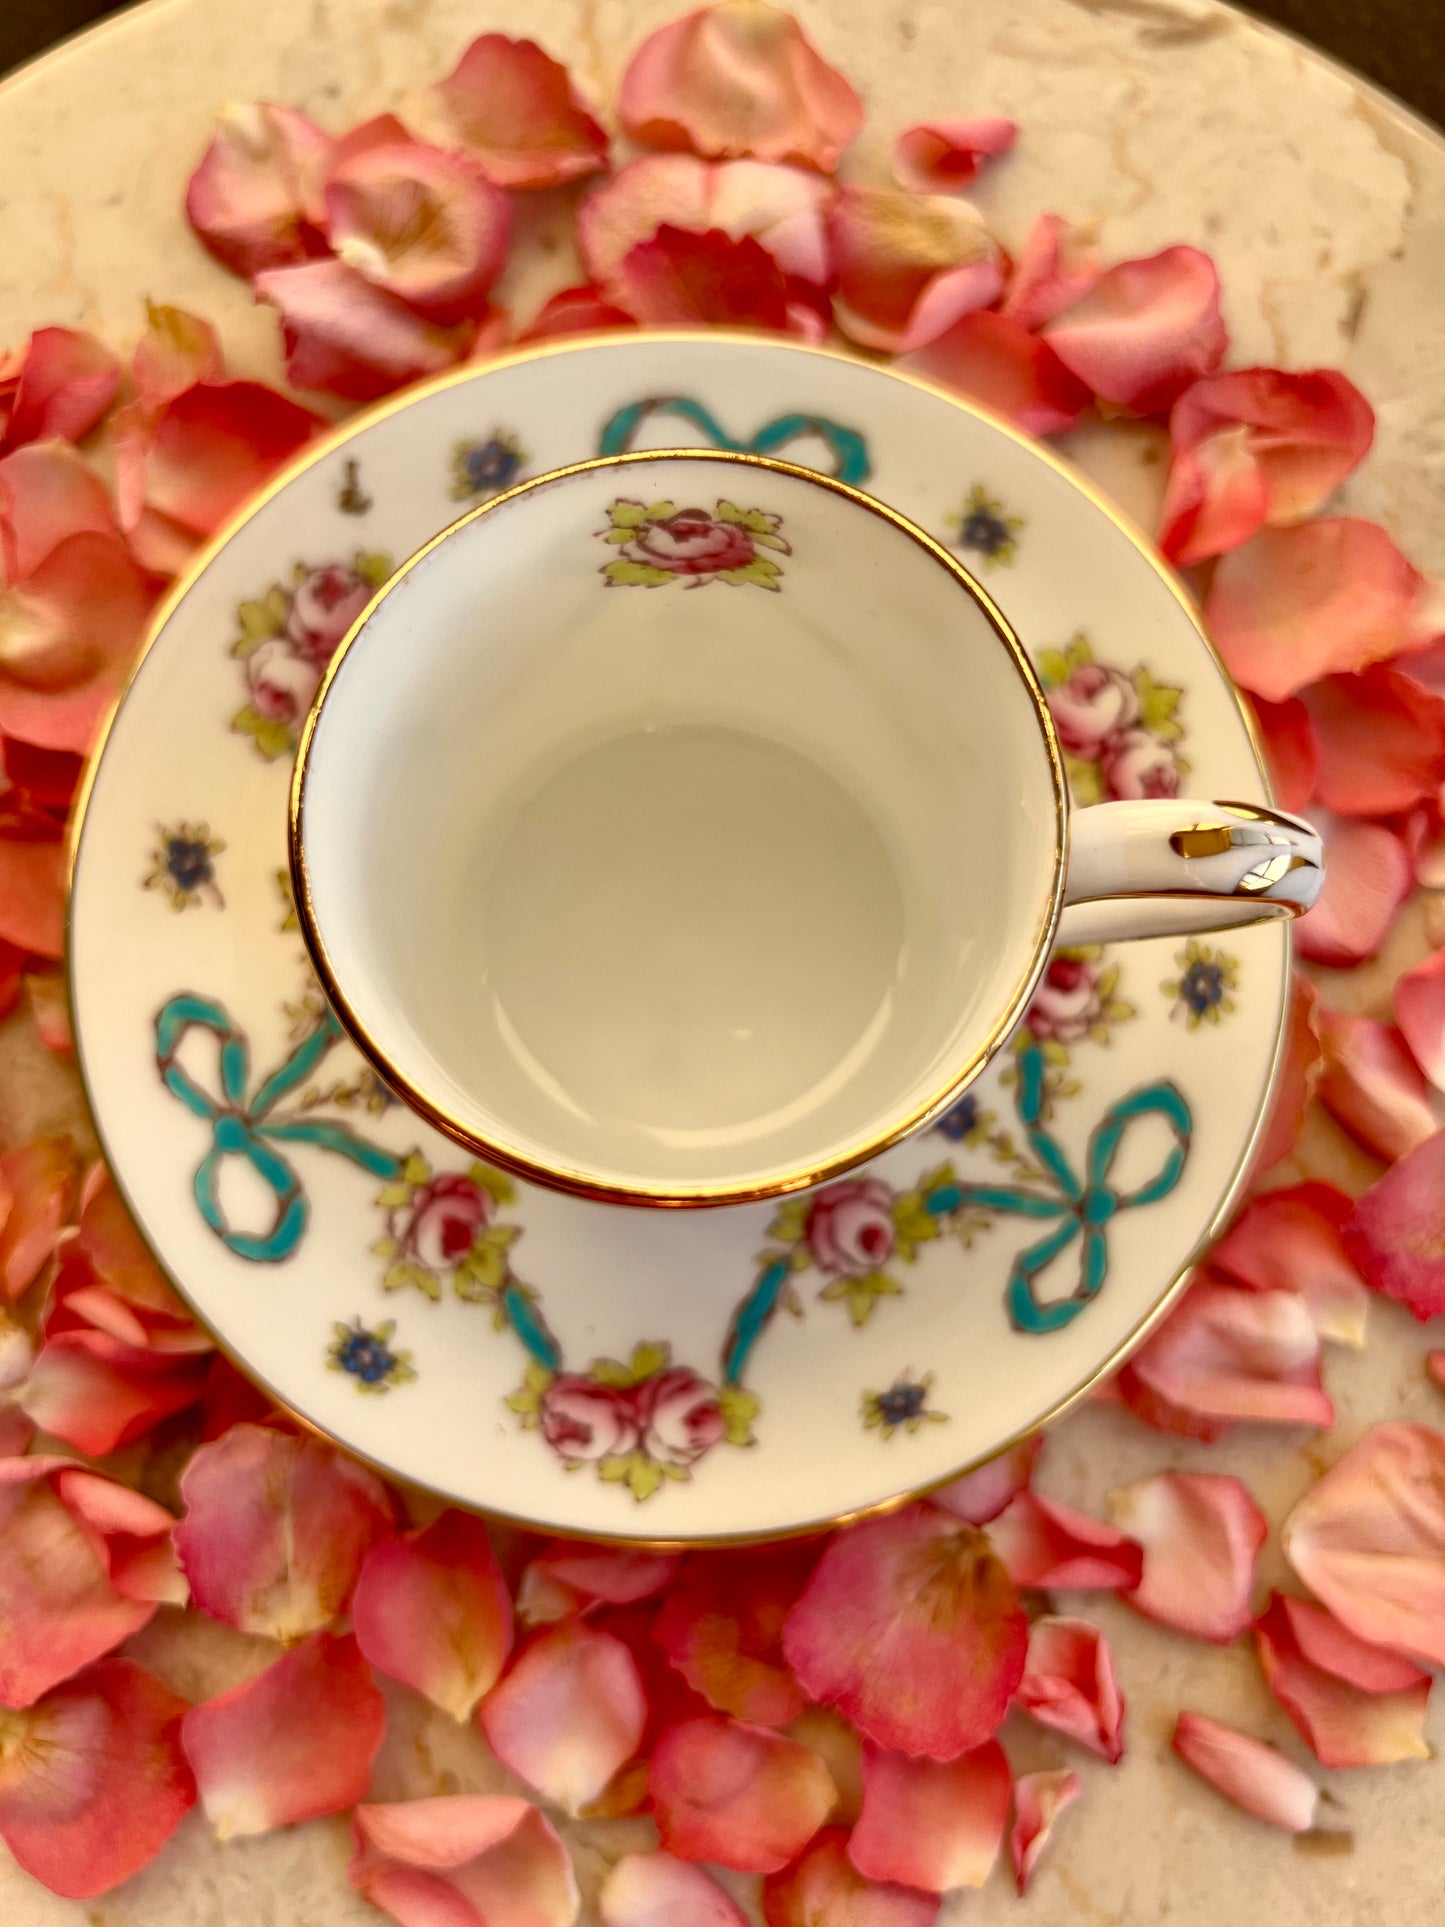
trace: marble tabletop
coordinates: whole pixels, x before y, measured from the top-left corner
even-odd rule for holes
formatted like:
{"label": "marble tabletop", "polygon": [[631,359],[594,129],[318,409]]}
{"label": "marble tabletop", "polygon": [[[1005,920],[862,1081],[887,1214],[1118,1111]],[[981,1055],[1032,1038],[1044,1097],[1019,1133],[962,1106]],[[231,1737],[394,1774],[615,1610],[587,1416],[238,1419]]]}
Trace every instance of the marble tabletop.
{"label": "marble tabletop", "polygon": [[[1016,154],[976,196],[1007,245],[1046,207],[1095,223],[1106,259],[1194,241],[1219,261],[1235,360],[1343,367],[1376,404],[1377,450],[1345,492],[1348,509],[1385,521],[1419,566],[1445,573],[1445,335],[1439,325],[1439,263],[1445,256],[1445,140],[1369,87],[1216,0],[1021,0],[962,8],[951,0],[883,0],[869,8],[800,0],[796,8],[821,46],[864,87],[870,116],[849,172],[882,180],[895,130],[934,113],[1010,113],[1025,129]],[[519,23],[501,0],[149,0],[0,85],[0,344],[46,321],[84,325],[121,344],[139,334],[146,296],[191,307],[219,323],[234,371],[280,379],[274,317],[200,251],[181,219],[181,186],[223,101],[260,95],[285,100],[336,127],[391,106],[449,66],[473,34]],[[946,1906],[941,1920],[1016,1921],[1023,1927],[1203,1927],[1224,1918],[1245,1927],[1422,1927],[1439,1919],[1438,1831],[1445,1772],[1439,1763],[1326,1776],[1331,1826],[1354,1843],[1326,1859],[1228,1808],[1172,1759],[1167,1739],[1181,1704],[1236,1722],[1302,1756],[1297,1738],[1267,1696],[1248,1644],[1211,1650],[1141,1620],[1114,1599],[1091,1596],[1087,1607],[1112,1639],[1130,1711],[1126,1760],[1112,1769],[1036,1731],[1005,1733],[1020,1769],[1067,1760],[1085,1783],[1024,1902],[1006,1880]],[[1067,1419],[1050,1443],[1042,1490],[1101,1512],[1109,1489],[1168,1465],[1239,1473],[1274,1520],[1374,1420],[1445,1417],[1421,1364],[1428,1337],[1390,1304],[1376,1303],[1364,1353],[1332,1352],[1325,1370],[1340,1418],[1329,1435],[1247,1429],[1209,1449],[1169,1440],[1099,1406]],[[345,1883],[350,1831],[341,1818],[219,1847],[196,1811],[157,1862],[109,1899],[82,1904],[51,1897],[0,1855],[0,1920],[13,1927],[346,1927],[379,1918]],[[374,1790],[383,1799],[508,1785],[482,1742],[399,1691]],[[562,57],[594,100],[611,101],[626,54],[677,0],[530,0],[525,29]],[[15,1018],[0,1027],[0,1144],[61,1127],[93,1145],[74,1075],[38,1049]],[[1151,520],[1161,471],[1152,430],[1076,434],[1068,451],[1143,521]],[[254,1641],[196,1621],[166,1668],[182,1691],[211,1694],[251,1670]],[[1422,950],[1435,906],[1416,904],[1375,964],[1327,983],[1331,1004],[1383,1013],[1393,975]],[[566,1823],[586,1893],[616,1855],[646,1838],[647,1822]],[[1311,1124],[1296,1169],[1358,1187],[1377,1169],[1323,1122]],[[572,277],[561,250],[529,268],[522,306]],[[1272,1544],[1260,1579],[1284,1577]],[[1435,1743],[1445,1740],[1445,1702],[1435,1705]]]}

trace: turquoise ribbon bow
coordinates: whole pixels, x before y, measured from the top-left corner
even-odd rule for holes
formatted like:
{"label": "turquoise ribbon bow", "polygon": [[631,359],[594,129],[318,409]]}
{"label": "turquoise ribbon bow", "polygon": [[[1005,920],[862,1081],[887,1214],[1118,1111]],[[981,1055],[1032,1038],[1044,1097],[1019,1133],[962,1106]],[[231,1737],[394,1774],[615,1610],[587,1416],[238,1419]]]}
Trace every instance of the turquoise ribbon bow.
{"label": "turquoise ribbon bow", "polygon": [[[293,1254],[306,1231],[310,1207],[300,1177],[276,1145],[308,1145],[344,1156],[380,1180],[395,1179],[403,1164],[397,1156],[362,1140],[343,1124],[315,1119],[271,1116],[277,1104],[306,1081],[343,1032],[328,1010],[315,1029],[248,1099],[250,1056],[248,1040],[219,1003],[190,993],[170,998],[156,1018],[157,1060],[164,1086],[191,1112],[212,1126],[212,1146],[194,1174],[194,1194],[205,1222],[237,1256],[253,1261],[278,1262]],[[228,1224],[219,1199],[219,1176],[228,1159],[243,1158],[272,1193],[276,1207],[270,1229],[261,1236],[235,1231]],[[180,1047],[193,1028],[211,1032],[218,1042],[220,1097],[211,1096],[177,1061]]]}
{"label": "turquoise ribbon bow", "polygon": [[817,416],[799,413],[785,414],[764,425],[750,440],[742,441],[729,435],[705,406],[686,397],[651,397],[623,407],[609,420],[602,434],[598,451],[605,456],[628,452],[641,425],[654,414],[670,414],[688,422],[706,436],[713,447],[740,453],[775,455],[795,439],[814,434],[826,444],[833,458],[835,478],[851,485],[862,485],[872,469],[864,439],[858,432]]}

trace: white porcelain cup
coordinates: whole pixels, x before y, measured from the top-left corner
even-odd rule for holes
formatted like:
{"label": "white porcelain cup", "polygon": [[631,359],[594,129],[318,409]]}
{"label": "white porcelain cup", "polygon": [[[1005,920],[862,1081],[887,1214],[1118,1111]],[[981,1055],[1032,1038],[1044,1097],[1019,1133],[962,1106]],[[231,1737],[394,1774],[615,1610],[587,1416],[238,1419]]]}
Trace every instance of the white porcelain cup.
{"label": "white porcelain cup", "polygon": [[954,1101],[1019,1025],[1053,945],[1218,929],[1307,909],[1321,884],[1321,846],[1308,825],[1258,805],[1149,799],[1071,811],[1058,740],[1036,675],[997,607],[947,550],[895,512],[833,480],[762,457],[693,450],[591,460],[524,484],[464,517],[412,558],[364,613],[334,658],[302,738],[291,802],[293,880],[307,945],[339,1016],[391,1086],[432,1122],[486,1159],[549,1185],[611,1201],[663,1206],[735,1204],[821,1183],[927,1124]]}

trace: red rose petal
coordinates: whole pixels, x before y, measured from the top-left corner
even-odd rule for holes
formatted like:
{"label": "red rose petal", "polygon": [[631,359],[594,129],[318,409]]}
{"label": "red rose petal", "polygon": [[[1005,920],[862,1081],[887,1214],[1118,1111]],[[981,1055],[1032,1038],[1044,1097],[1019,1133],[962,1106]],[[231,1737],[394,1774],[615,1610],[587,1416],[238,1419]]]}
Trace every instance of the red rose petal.
{"label": "red rose petal", "polygon": [[102,479],[68,443],[54,440],[22,446],[0,461],[0,564],[4,578],[13,583],[27,576],[67,537],[81,533],[116,534],[118,525],[110,493]]}
{"label": "red rose petal", "polygon": [[743,1871],[774,1873],[794,1859],[822,1825],[835,1801],[835,1786],[823,1761],[808,1748],[769,1729],[715,1716],[677,1723],[662,1733],[654,1749],[648,1779],[663,1848],[685,1861],[704,1860]]}
{"label": "red rose petal", "polygon": [[45,750],[14,738],[0,739],[0,756],[18,821],[28,816],[37,821],[35,812],[68,813],[74,799],[84,760],[74,752]]}
{"label": "red rose petal", "polygon": [[0,940],[23,951],[50,958],[62,957],[65,946],[65,908],[68,872],[65,848],[58,833],[37,841],[0,832]]}
{"label": "red rose petal", "polygon": [[863,1803],[847,1847],[848,1857],[865,1877],[939,1894],[956,1888],[984,1886],[1002,1846],[1012,1790],[1012,1775],[1002,1747],[994,1740],[949,1762],[910,1759],[865,1743],[863,1747]]}
{"label": "red rose petal", "polygon": [[525,1799],[488,1795],[456,1795],[358,1806],[353,1820],[357,1851],[347,1871],[352,1886],[367,1900],[406,1927],[569,1927],[578,1915],[578,1891],[567,1850],[544,1815]]}
{"label": "red rose petal", "polygon": [[1345,1249],[1342,1233],[1353,1207],[1349,1196],[1330,1185],[1312,1181],[1266,1193],[1250,1201],[1209,1256],[1210,1268],[1256,1290],[1293,1290],[1303,1298],[1320,1337],[1358,1347],[1363,1343],[1367,1291]]}
{"label": "red rose petal", "polygon": [[1016,1702],[1041,1723],[1067,1735],[1114,1765],[1123,1757],[1124,1700],[1120,1692],[1109,1647],[1100,1629],[1087,1620],[1047,1615],[1032,1622],[1026,1667],[1016,1697]]}
{"label": "red rose petal", "polygon": [[651,239],[636,244],[623,259],[612,278],[611,289],[626,309],[645,325],[661,327],[715,325],[785,330],[791,325],[787,282],[773,257],[751,236],[735,241],[718,229],[700,235],[664,224]]}
{"label": "red rose petal", "polygon": [[1080,1796],[1083,1787],[1073,1771],[1051,1770],[1022,1775],[1015,1782],[1015,1817],[1009,1840],[1017,1890],[1021,1896],[1026,1893],[1057,1821],[1064,1810]]}
{"label": "red rose petal", "polygon": [[1144,1546],[1143,1574],[1139,1586],[1127,1596],[1129,1605],[1148,1617],[1202,1639],[1225,1644],[1249,1626],[1255,1562],[1269,1530],[1265,1518],[1239,1479],[1227,1475],[1162,1473],[1111,1494],[1111,1512]]}
{"label": "red rose petal", "polygon": [[1297,696],[1277,704],[1258,697],[1248,698],[1258,724],[1273,785],[1281,807],[1292,812],[1304,811],[1314,796],[1321,751],[1308,708]]}
{"label": "red rose petal", "polygon": [[25,1293],[55,1251],[58,1234],[74,1207],[78,1171],[74,1144],[66,1137],[43,1137],[0,1155],[0,1299],[13,1303]]}
{"label": "red rose petal", "polygon": [[1053,434],[1074,427],[1090,399],[1089,390],[1072,375],[1049,346],[1004,313],[981,311],[966,315],[937,338],[900,359],[898,367],[924,377],[988,407],[1025,432],[1037,435]]}
{"label": "red rose petal", "polygon": [[1328,1767],[1382,1765],[1431,1755],[1423,1733],[1431,1684],[1428,1676],[1420,1672],[1406,1688],[1383,1692],[1366,1692],[1314,1666],[1300,1649],[1285,1597],[1276,1593],[1254,1629],[1264,1679],[1280,1705],[1322,1764]]}
{"label": "red rose petal", "polygon": [[932,1504],[975,1526],[987,1525],[1029,1486],[1043,1441],[1042,1433],[1035,1435],[1013,1446],[968,1474],[934,1491],[929,1497]]}
{"label": "red rose petal", "polygon": [[385,1704],[354,1638],[318,1633],[251,1679],[186,1713],[182,1726],[183,1746],[196,1778],[201,1802],[219,1840],[261,1833],[345,1809],[364,1797],[385,1729]]}
{"label": "red rose petal", "polygon": [[824,60],[791,15],[761,0],[722,0],[666,24],[644,40],[623,73],[619,101],[621,121],[630,138],[651,147],[688,150],[707,157],[749,156],[832,172],[863,123],[863,105],[845,77]]}
{"label": "red rose petal", "polygon": [[1318,1028],[1319,998],[1314,986],[1296,970],[1291,977],[1280,1058],[1264,1130],[1256,1152],[1253,1176],[1257,1179],[1293,1152],[1323,1072],[1322,1051]]}
{"label": "red rose petal", "polygon": [[323,1627],[345,1609],[366,1552],[392,1528],[393,1505],[373,1474],[329,1446],[252,1424],[240,1424],[194,1454],[179,1483],[187,1512],[175,1529],[176,1546],[197,1607],[237,1629],[293,1642]]}
{"label": "red rose petal", "polygon": [[1044,337],[1066,365],[1098,398],[1142,415],[1166,409],[1192,380],[1217,369],[1227,345],[1227,332],[1219,308],[1219,278],[1212,259],[1194,247],[1172,246],[1150,257],[1122,262],[1108,269],[1083,297],[1043,326]]}
{"label": "red rose petal", "polygon": [[608,135],[574,90],[566,70],[534,42],[494,33],[480,36],[467,47],[453,71],[430,90],[427,103],[446,129],[446,144],[462,148],[500,188],[519,189],[557,186],[607,166]]}
{"label": "red rose petal", "polygon": [[322,250],[322,185],[334,142],[302,113],[266,101],[231,104],[221,113],[210,145],[190,180],[185,205],[189,223],[207,249],[232,272],[250,279],[264,270],[302,261]]}
{"label": "red rose petal", "polygon": [[988,1538],[1016,1585],[1029,1588],[1127,1590],[1138,1584],[1142,1566],[1142,1551],[1137,1544],[1101,1521],[1025,1490],[990,1524]]}
{"label": "red rose petal", "polygon": [[104,417],[117,393],[121,375],[120,363],[108,347],[87,332],[58,327],[36,329],[23,349],[0,359],[0,453],[34,441],[55,438],[71,442],[80,441]]}
{"label": "red rose petal", "polygon": [[784,1622],[817,1561],[816,1548],[806,1545],[692,1555],[664,1602],[655,1627],[656,1640],[689,1685],[716,1709],[752,1723],[783,1727],[798,1717],[807,1703],[783,1661],[782,1636]]}
{"label": "red rose petal", "polygon": [[895,179],[906,189],[923,194],[944,193],[971,183],[986,160],[1007,154],[1014,146],[1019,131],[1017,123],[1004,116],[979,116],[971,118],[916,123],[902,131],[895,142],[893,161]]}
{"label": "red rose petal", "polygon": [[1319,1025],[1326,1063],[1318,1094],[1331,1115],[1374,1155],[1386,1161],[1402,1157],[1429,1138],[1445,1121],[1445,1107],[1431,1088],[1397,1028],[1370,1018],[1352,1017],[1322,1008]]}
{"label": "red rose petal", "polygon": [[133,353],[132,370],[138,397],[147,407],[158,408],[198,383],[215,384],[225,380],[223,355],[218,335],[210,322],[176,307],[147,302],[147,330]]}
{"label": "red rose petal", "polygon": [[1333,1423],[1334,1409],[1320,1382],[1320,1338],[1309,1309],[1295,1292],[1245,1290],[1203,1277],[1195,1281],[1172,1312],[1136,1352],[1126,1369],[1134,1382],[1179,1411],[1203,1420],[1207,1437],[1238,1421],[1326,1427]]}
{"label": "red rose petal", "polygon": [[899,1886],[874,1884],[863,1877],[848,1858],[844,1831],[830,1828],[786,1871],[770,1875],[763,1884],[761,1903],[765,1927],[844,1927],[931,1927],[939,1912],[939,1897]]}
{"label": "red rose petal", "polygon": [[574,1813],[600,1796],[615,1773],[638,1751],[646,1723],[647,1705],[637,1667],[625,1643],[576,1620],[548,1629],[532,1640],[480,1708],[479,1721],[495,1753],[509,1768],[557,1804]]}
{"label": "red rose petal", "polygon": [[92,1664],[22,1714],[12,1716],[0,1758],[0,1835],[21,1867],[54,1893],[76,1899],[94,1898],[130,1878],[157,1855],[195,1800],[195,1787],[180,1748],[181,1718],[187,1703],[130,1660],[111,1659]]}
{"label": "red rose petal", "polygon": [[371,401],[411,382],[443,372],[466,357],[473,337],[469,324],[446,330],[418,316],[403,302],[335,259],[267,270],[255,278],[256,297],[275,306],[281,318],[288,379],[297,387],[322,391],[353,401]]}
{"label": "red rose petal", "polygon": [[1027,330],[1035,330],[1089,293],[1101,276],[1093,251],[1082,244],[1081,238],[1060,215],[1045,213],[1038,216],[1014,259],[1000,312]]}
{"label": "red rose petal", "polygon": [[975,210],[965,202],[880,189],[842,186],[827,207],[826,220],[836,273],[835,313],[840,329],[858,344],[905,355],[935,340],[963,316],[990,304],[1002,290],[1002,253]]}
{"label": "red rose petal", "polygon": [[1345,1247],[1370,1286],[1403,1305],[1422,1322],[1445,1311],[1445,1133],[1438,1132],[1399,1161],[1358,1198],[1344,1233]]}
{"label": "red rose petal", "polygon": [[517,338],[519,343],[550,339],[579,333],[636,327],[635,318],[606,299],[601,290],[591,283],[561,290],[547,301]]}
{"label": "red rose petal", "polygon": [[467,1719],[480,1699],[496,1684],[512,1646],[511,1600],[481,1519],[449,1509],[427,1527],[374,1545],[363,1564],[352,1601],[352,1624],[361,1651],[374,1667],[418,1691],[459,1721]]}
{"label": "red rose petal", "polygon": [[1177,1755],[1221,1794],[1243,1810],[1282,1830],[1298,1833],[1308,1831],[1314,1824],[1318,1801],[1318,1789],[1307,1773],[1271,1746],[1202,1715],[1183,1711],[1176,1722],[1172,1743]]}
{"label": "red rose petal", "polygon": [[984,1743],[1000,1725],[1023,1669],[1028,1627],[1009,1576],[982,1534],[929,1507],[914,1506],[841,1533],[830,1542],[804,1593],[784,1623],[783,1650],[801,1687],[817,1702],[835,1706],[876,1744],[913,1755],[947,1760]]}
{"label": "red rose petal", "polygon": [[1394,993],[1394,1014],[1405,1041],[1424,1074],[1438,1090],[1445,1090],[1445,949],[1441,949],[1398,978]]}
{"label": "red rose petal", "polygon": [[1331,675],[1312,685],[1305,695],[1321,751],[1315,794],[1327,808],[1351,815],[1400,813],[1435,795],[1445,780],[1445,698],[1393,666],[1377,665],[1354,675]]}
{"label": "red rose petal", "polygon": [[612,1866],[598,1894],[597,1909],[603,1927],[747,1927],[747,1918],[720,1884],[698,1866],[654,1850],[624,1855]]}

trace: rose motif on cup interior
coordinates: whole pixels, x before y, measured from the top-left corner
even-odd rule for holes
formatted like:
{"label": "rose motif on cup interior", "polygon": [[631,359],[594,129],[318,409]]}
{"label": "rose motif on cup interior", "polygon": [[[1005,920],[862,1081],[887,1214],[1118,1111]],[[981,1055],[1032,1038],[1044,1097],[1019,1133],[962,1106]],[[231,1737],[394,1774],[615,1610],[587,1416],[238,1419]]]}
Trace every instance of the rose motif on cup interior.
{"label": "rose motif on cup interior", "polygon": [[1140,728],[1127,732],[1110,745],[1103,756],[1101,766],[1106,793],[1110,800],[1146,798],[1172,798],[1178,796],[1181,788],[1179,762],[1172,745],[1158,739]]}
{"label": "rose motif on cup interior", "polygon": [[1091,661],[1074,670],[1064,683],[1049,691],[1049,705],[1063,748],[1072,755],[1089,758],[1099,755],[1106,745],[1134,726],[1139,716],[1138,698],[1132,681],[1122,671]]}
{"label": "rose motif on cup interior", "polygon": [[324,669],[340,642],[373,595],[374,586],[354,569],[335,564],[312,570],[295,588],[285,634],[298,655]]}
{"label": "rose motif on cup interior", "polygon": [[717,1388],[687,1367],[673,1367],[638,1386],[643,1451],[659,1464],[689,1467],[723,1438],[726,1424],[718,1400]]}
{"label": "rose motif on cup interior", "polygon": [[712,511],[663,501],[650,504],[620,499],[608,508],[608,526],[598,534],[618,554],[601,568],[606,586],[658,587],[679,579],[692,588],[719,580],[733,586],[749,584],[777,591],[783,570],[773,556],[791,554],[790,544],[780,535],[781,517],[759,509],[744,509],[720,499]]}
{"label": "rose motif on cup interior", "polygon": [[810,1201],[803,1233],[811,1258],[821,1271],[836,1275],[862,1275],[879,1271],[892,1257],[896,1243],[892,1193],[887,1183],[866,1179],[844,1179],[820,1189]]}
{"label": "rose motif on cup interior", "polygon": [[537,1412],[543,1437],[566,1463],[578,1465],[626,1455],[637,1447],[639,1435],[636,1403],[630,1389],[603,1384],[580,1373],[560,1373],[541,1395]]}
{"label": "rose motif on cup interior", "polygon": [[1157,681],[1142,663],[1130,671],[1096,660],[1090,641],[1080,633],[1064,649],[1041,652],[1038,667],[1064,756],[1074,801],[1086,805],[1103,801],[1179,795],[1187,768],[1177,750],[1183,731],[1178,715],[1183,690]]}

